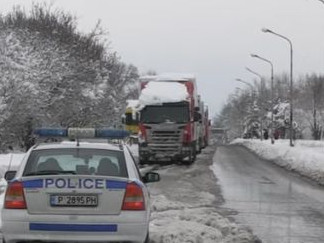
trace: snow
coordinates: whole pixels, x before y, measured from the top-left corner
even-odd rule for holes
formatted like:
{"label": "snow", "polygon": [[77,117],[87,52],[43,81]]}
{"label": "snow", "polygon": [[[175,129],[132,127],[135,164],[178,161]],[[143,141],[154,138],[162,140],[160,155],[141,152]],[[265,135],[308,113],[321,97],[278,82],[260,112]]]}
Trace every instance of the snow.
{"label": "snow", "polygon": [[10,153],[6,154],[1,154],[0,157],[0,177],[3,177],[5,172],[8,170],[15,170],[20,164],[22,160],[25,155],[25,153]]}
{"label": "snow", "polygon": [[178,102],[182,101],[187,100],[188,96],[188,94],[187,89],[185,85],[177,82],[149,82],[141,92],[139,99],[141,106],[150,105],[161,105],[162,103],[173,102]]}
{"label": "snow", "polygon": [[265,159],[273,162],[280,166],[292,171],[296,172],[299,174],[315,181],[319,184],[324,185],[324,141],[300,140],[296,140],[293,147],[290,146],[289,140],[275,140],[275,144],[271,144],[270,140],[264,140],[236,139],[230,144],[237,144],[242,145],[248,148],[253,151],[261,157]]}
{"label": "snow", "polygon": [[195,76],[194,74],[180,73],[164,73],[159,75],[158,75],[156,79],[158,81],[182,81],[195,80]]}
{"label": "snow", "polygon": [[195,80],[195,76],[194,74],[186,73],[163,73],[159,75],[149,75],[143,76],[140,78],[143,82],[148,81],[184,81]]}
{"label": "snow", "polygon": [[140,101],[136,100],[128,99],[130,100],[126,100],[127,105],[125,106],[128,108],[137,108],[139,106],[139,102]]}

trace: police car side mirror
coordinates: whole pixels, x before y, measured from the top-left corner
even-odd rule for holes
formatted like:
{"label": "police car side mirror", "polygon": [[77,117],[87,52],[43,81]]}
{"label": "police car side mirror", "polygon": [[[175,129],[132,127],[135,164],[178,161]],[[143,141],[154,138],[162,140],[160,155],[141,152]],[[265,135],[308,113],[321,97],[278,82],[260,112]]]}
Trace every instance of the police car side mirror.
{"label": "police car side mirror", "polygon": [[152,172],[147,172],[142,178],[142,179],[144,183],[148,183],[160,181],[160,175],[158,173]]}
{"label": "police car side mirror", "polygon": [[4,177],[6,181],[11,181],[15,176],[17,171],[6,171],[5,176]]}

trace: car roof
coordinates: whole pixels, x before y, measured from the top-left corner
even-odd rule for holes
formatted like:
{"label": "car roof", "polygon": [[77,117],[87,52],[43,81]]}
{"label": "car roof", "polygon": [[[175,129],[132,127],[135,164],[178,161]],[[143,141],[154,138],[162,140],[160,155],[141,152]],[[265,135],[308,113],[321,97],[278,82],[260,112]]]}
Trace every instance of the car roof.
{"label": "car roof", "polygon": [[42,143],[37,145],[32,148],[32,150],[52,149],[67,148],[78,148],[97,149],[104,149],[118,151],[122,151],[122,148],[117,144],[112,144],[105,142],[81,142],[77,143],[75,140],[74,142],[68,141],[62,141],[64,142],[52,143]]}

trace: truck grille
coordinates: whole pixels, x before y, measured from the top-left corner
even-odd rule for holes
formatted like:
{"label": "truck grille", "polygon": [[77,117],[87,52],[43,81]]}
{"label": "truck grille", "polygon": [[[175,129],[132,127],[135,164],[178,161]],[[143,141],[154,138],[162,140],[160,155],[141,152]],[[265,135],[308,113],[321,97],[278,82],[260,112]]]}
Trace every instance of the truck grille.
{"label": "truck grille", "polygon": [[156,152],[175,152],[179,150],[181,145],[181,139],[182,133],[180,130],[174,131],[164,131],[154,130],[156,131],[152,131],[151,136],[150,146],[153,151]]}

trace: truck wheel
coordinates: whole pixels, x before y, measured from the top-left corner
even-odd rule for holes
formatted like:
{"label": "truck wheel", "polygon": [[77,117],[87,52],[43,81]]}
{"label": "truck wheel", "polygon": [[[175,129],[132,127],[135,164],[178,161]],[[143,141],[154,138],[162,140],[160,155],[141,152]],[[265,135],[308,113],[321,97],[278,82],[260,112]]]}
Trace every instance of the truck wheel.
{"label": "truck wheel", "polygon": [[191,165],[196,159],[196,146],[195,144],[193,145],[192,146],[190,150],[190,153],[188,157],[188,160],[184,162],[186,165]]}
{"label": "truck wheel", "polygon": [[193,146],[193,153],[192,151],[193,154],[192,163],[195,162],[197,154],[196,148],[197,147]]}
{"label": "truck wheel", "polygon": [[202,144],[202,140],[200,139],[199,138],[198,147],[197,154],[200,154],[202,150],[203,146]]}

